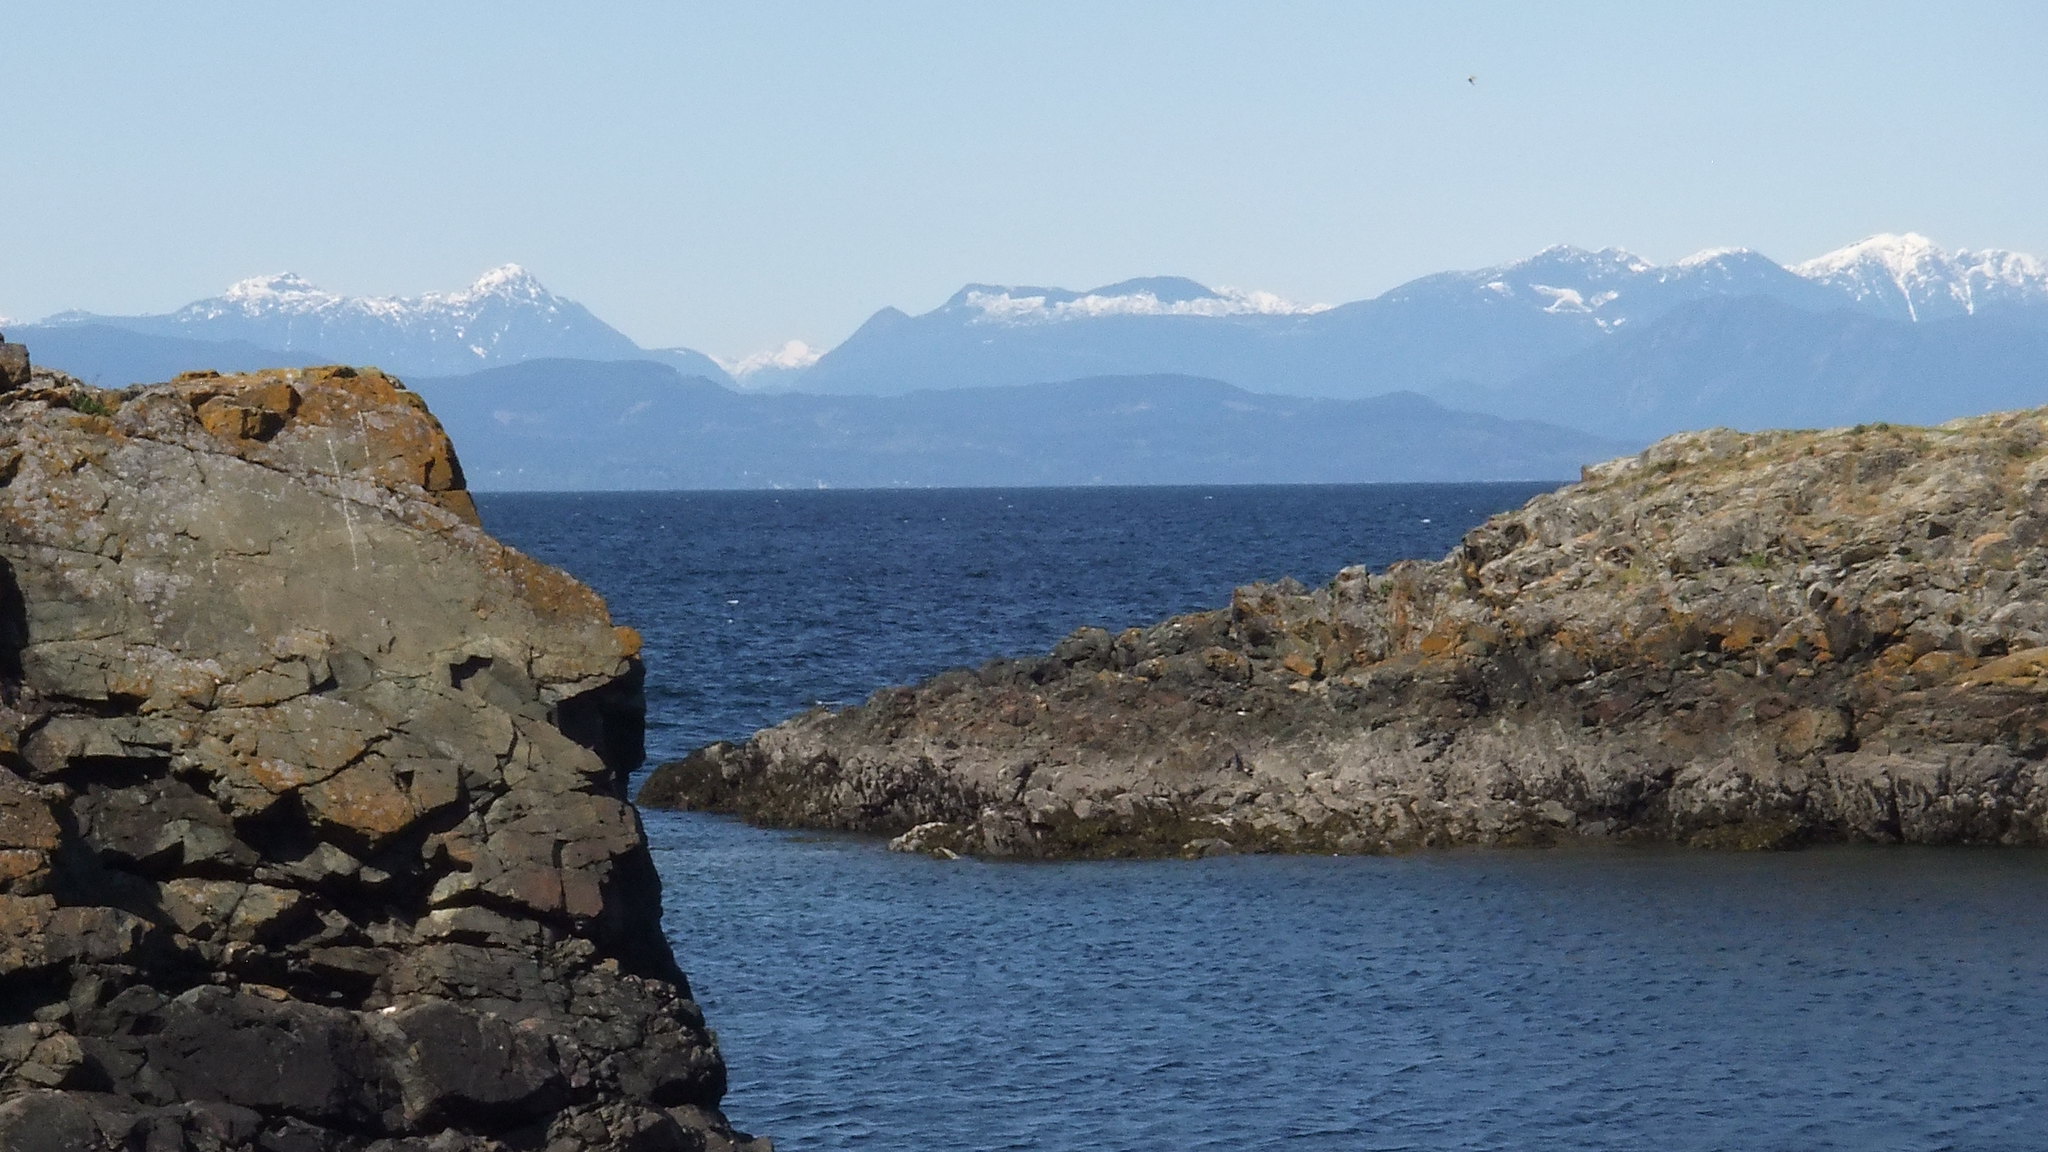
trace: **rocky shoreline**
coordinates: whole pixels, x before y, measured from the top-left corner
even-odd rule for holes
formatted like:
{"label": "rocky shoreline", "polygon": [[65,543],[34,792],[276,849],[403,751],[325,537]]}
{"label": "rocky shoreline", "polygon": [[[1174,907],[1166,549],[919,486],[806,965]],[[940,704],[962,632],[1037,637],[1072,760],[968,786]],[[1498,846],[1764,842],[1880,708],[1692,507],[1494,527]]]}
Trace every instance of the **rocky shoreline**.
{"label": "rocky shoreline", "polygon": [[274,1152],[471,1152],[762,1148],[721,1116],[725,1066],[660,929],[659,883],[624,782],[642,758],[639,642],[587,587],[494,541],[480,528],[450,444],[417,396],[375,370],[320,368],[224,377],[205,372],[115,393],[35,369],[15,344],[0,352],[0,783],[0,1147],[30,1151],[268,1149]]}
{"label": "rocky shoreline", "polygon": [[1116,634],[1084,627],[1044,656],[954,670],[839,712],[811,711],[737,744],[715,744],[655,771],[640,802],[733,814],[761,824],[882,833],[902,850],[1030,858],[1196,855],[1227,851],[1376,853],[1448,845],[1646,841],[1768,849],[1824,841],[2041,845],[2048,834],[2048,409],[1914,428],[1879,425],[1817,432],[1693,432],[1587,471],[1582,481],[1480,525],[1444,560],[1346,571],[1318,590],[1287,583],[1240,588],[1229,607]]}

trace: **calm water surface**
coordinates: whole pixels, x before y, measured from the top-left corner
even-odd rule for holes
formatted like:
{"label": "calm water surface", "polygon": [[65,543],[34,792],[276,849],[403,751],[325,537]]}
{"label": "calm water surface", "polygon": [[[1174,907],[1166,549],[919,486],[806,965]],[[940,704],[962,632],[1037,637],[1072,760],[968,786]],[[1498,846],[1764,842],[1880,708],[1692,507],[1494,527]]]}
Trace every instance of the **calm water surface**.
{"label": "calm water surface", "polygon": [[[889,854],[871,840],[766,832],[711,818],[646,814],[666,889],[666,925],[733,1068],[728,1112],[786,1149],[2048,1149],[2048,857],[2038,853],[1843,849],[1757,857],[1661,851],[1450,852],[1394,859],[1253,858],[1086,865],[949,864]],[[1234,583],[1288,575],[1315,583],[1345,564],[1439,555],[1472,523],[1537,491],[1529,485],[1322,488],[489,496],[479,499],[492,531],[588,580],[647,638],[656,758],[963,662],[1040,650],[1081,623],[1119,627],[1225,602]]]}

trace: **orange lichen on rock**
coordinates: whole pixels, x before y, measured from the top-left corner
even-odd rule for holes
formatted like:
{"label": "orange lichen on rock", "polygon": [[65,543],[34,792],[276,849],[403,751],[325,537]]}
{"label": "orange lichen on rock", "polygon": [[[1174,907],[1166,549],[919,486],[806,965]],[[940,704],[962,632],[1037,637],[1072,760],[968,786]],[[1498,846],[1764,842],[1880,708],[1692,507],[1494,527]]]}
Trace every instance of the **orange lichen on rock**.
{"label": "orange lichen on rock", "polygon": [[420,397],[377,369],[330,367],[305,370],[304,418],[312,425],[346,432],[353,423],[369,474],[384,481],[414,484],[434,494],[463,487],[463,477],[449,438]]}
{"label": "orange lichen on rock", "polygon": [[292,463],[312,471],[364,480],[387,487],[418,487],[436,503],[472,525],[479,523],[452,442],[418,395],[380,370],[328,366],[302,369],[274,369],[244,374],[188,373],[161,387],[181,396],[202,428],[229,450],[257,461]]}

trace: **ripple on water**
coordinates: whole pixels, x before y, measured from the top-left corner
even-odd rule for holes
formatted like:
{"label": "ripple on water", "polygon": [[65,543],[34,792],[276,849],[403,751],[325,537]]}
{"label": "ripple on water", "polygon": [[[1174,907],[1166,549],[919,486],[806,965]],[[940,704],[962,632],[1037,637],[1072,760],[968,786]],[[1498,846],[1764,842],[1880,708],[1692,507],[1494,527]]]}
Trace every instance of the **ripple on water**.
{"label": "ripple on water", "polygon": [[1766,857],[1658,851],[1451,853],[1395,859],[1250,858],[1091,865],[944,864],[882,852],[874,842],[791,837],[696,815],[648,813],[676,943],[733,1062],[732,1113],[795,1148],[1290,1148],[1626,1149],[2026,1147],[2040,1138],[2048,1055],[2037,1041],[2048,1021],[2048,854],[1837,849]]}

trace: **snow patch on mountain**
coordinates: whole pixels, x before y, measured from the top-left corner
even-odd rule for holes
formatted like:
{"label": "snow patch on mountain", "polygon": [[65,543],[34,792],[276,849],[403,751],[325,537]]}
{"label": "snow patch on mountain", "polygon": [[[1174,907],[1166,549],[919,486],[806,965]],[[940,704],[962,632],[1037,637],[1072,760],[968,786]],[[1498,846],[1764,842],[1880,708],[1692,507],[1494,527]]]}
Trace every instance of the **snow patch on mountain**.
{"label": "snow patch on mountain", "polygon": [[800,371],[815,363],[822,357],[823,351],[812,347],[800,340],[789,340],[778,348],[738,358],[713,357],[735,380],[743,382],[750,378],[765,372]]}
{"label": "snow patch on mountain", "polygon": [[1556,314],[1566,312],[1591,313],[1619,297],[1619,292],[1612,290],[1596,293],[1589,299],[1578,289],[1540,284],[1532,284],[1530,288],[1551,301],[1542,309],[1547,313]]}
{"label": "snow patch on mountain", "polygon": [[1751,249],[1742,247],[1713,247],[1693,253],[1676,261],[1674,267],[1685,269],[1696,268],[1718,264],[1731,258],[1742,259],[1756,258],[1758,254]]}
{"label": "snow patch on mountain", "polygon": [[1201,317],[1309,315],[1329,310],[1330,304],[1302,304],[1270,292],[1226,287],[1212,288],[1179,278],[1154,278],[1098,288],[1079,293],[1056,289],[970,285],[948,306],[971,311],[970,322],[1013,325],[1041,324],[1119,316],[1188,316]]}

